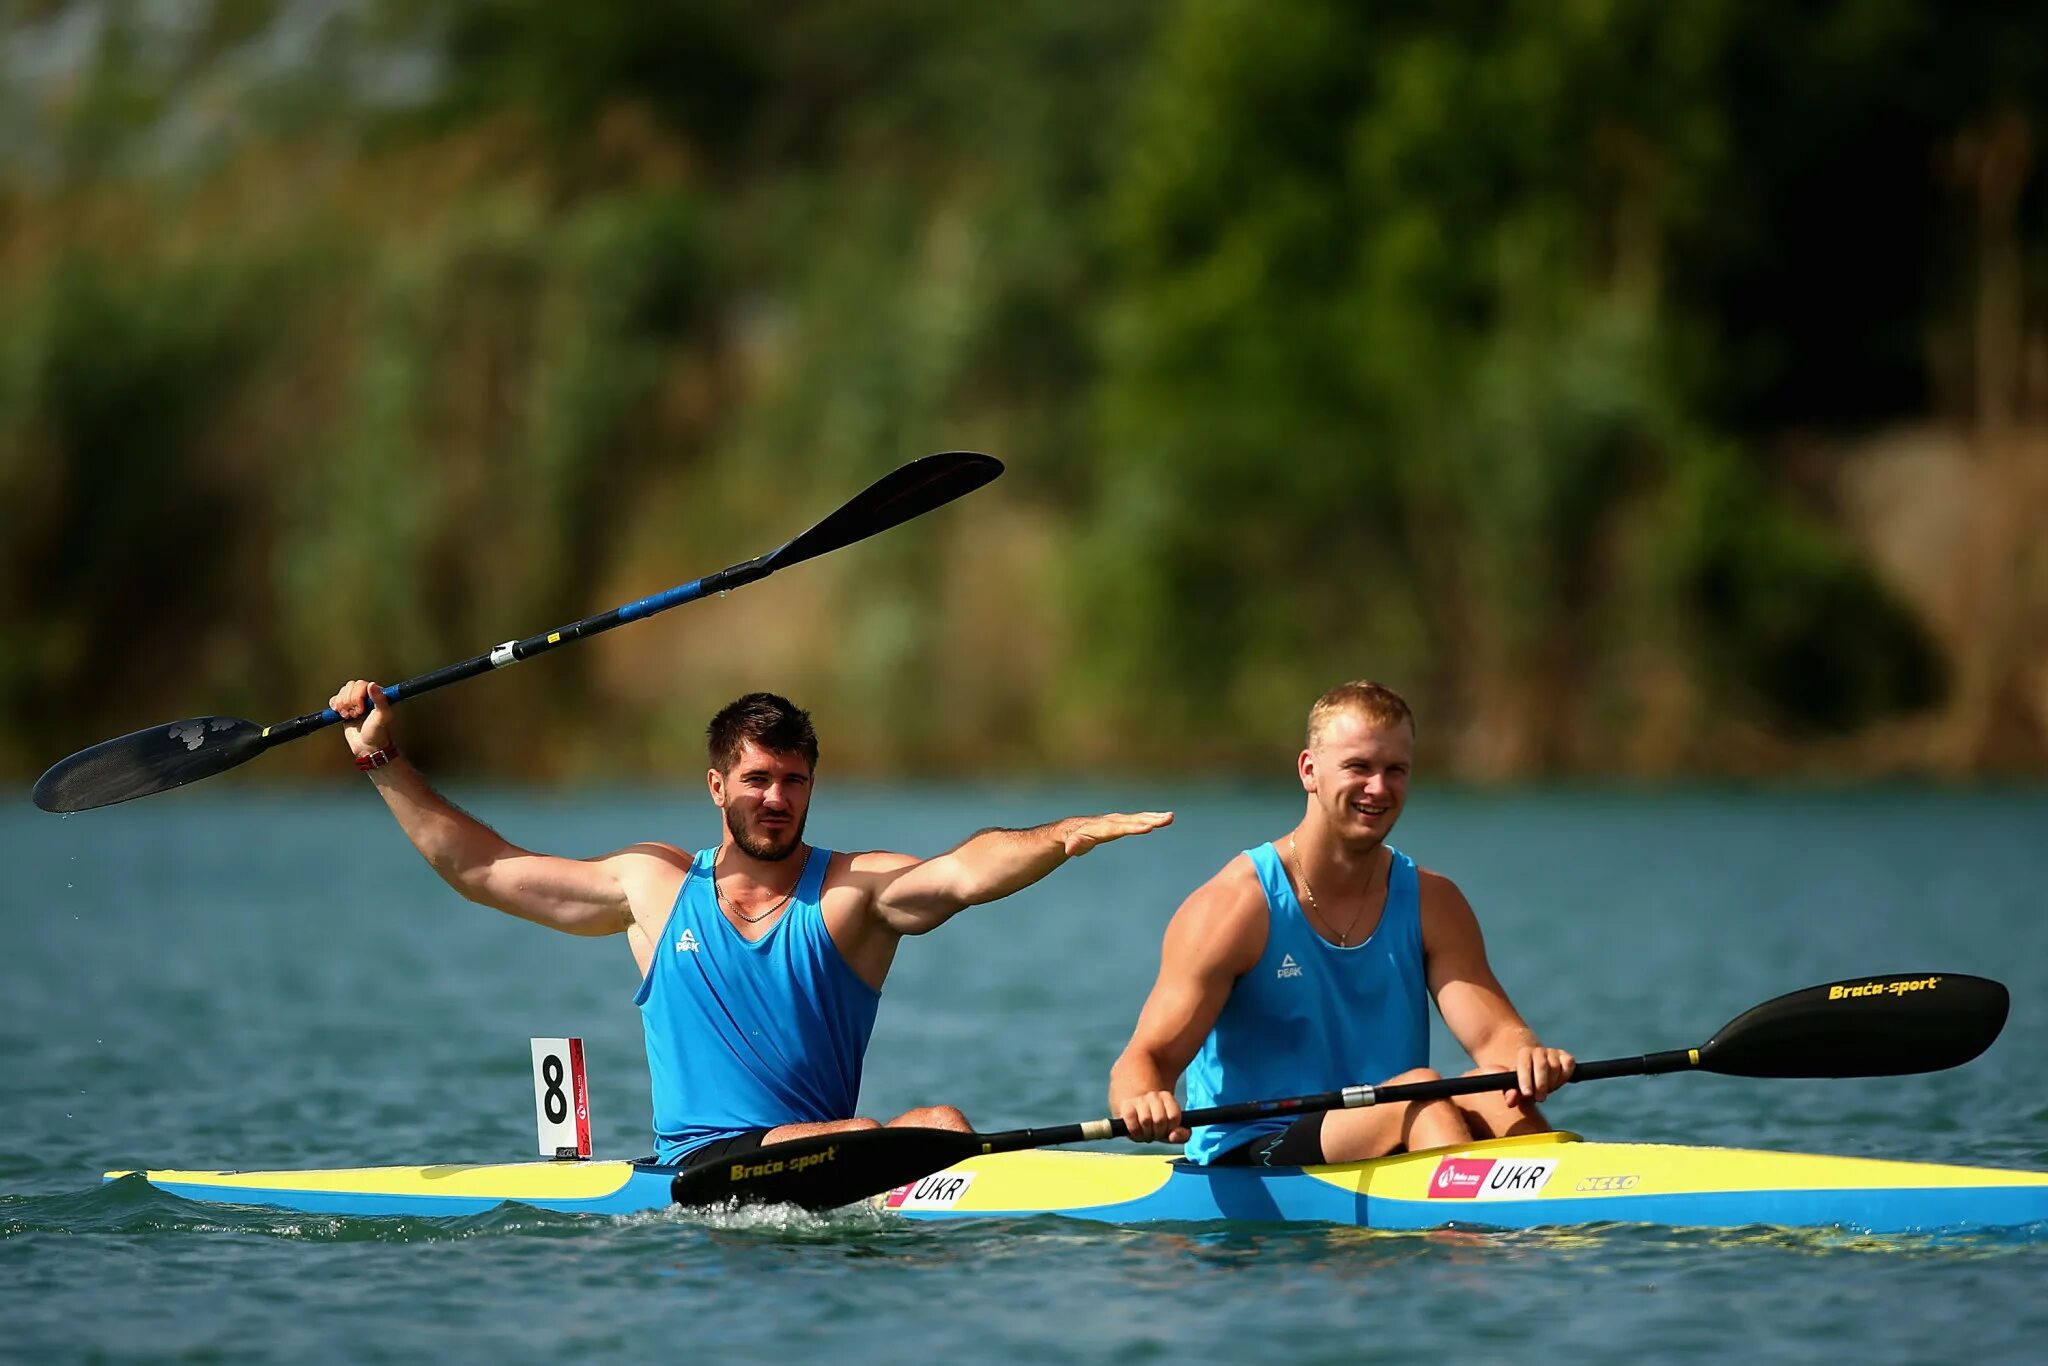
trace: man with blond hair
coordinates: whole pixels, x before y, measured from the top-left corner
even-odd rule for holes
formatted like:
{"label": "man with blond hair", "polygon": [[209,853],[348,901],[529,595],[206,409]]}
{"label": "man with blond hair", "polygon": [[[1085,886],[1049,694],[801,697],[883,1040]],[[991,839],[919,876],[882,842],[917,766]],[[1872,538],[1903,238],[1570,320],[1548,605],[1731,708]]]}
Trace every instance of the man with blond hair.
{"label": "man with blond hair", "polygon": [[[1490,967],[1474,912],[1453,881],[1419,866],[1386,842],[1406,803],[1416,734],[1412,712],[1396,691],[1375,682],[1351,682],[1331,690],[1313,705],[1296,770],[1307,798],[1302,819],[1287,835],[1238,856],[1183,902],[1166,929],[1158,976],[1130,1041],[1110,1073],[1110,1107],[1138,1140],[1186,1142],[1189,1159],[1202,1163],[1295,1166],[1350,1161],[1549,1128],[1534,1104],[1571,1076],[1573,1056],[1542,1044],[1511,1003]],[[1364,1085],[1435,1080],[1428,1062],[1430,1000],[1481,1071],[1515,1072],[1515,1090],[1203,1127],[1191,1140],[1172,1087],[1185,1070],[1190,1109]]]}

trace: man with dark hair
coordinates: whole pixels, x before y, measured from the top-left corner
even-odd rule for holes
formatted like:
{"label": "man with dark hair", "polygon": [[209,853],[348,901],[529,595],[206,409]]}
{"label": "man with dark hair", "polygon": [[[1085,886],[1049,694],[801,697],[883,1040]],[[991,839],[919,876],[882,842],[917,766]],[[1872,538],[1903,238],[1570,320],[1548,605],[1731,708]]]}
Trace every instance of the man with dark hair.
{"label": "man with dark hair", "polygon": [[706,729],[707,753],[711,768],[728,772],[738,759],[744,744],[750,741],[772,750],[799,754],[815,769],[819,754],[818,741],[808,713],[775,694],[757,691],[734,700],[715,714]]}
{"label": "man with dark hair", "polygon": [[1190,1108],[1387,1083],[1428,1080],[1429,1002],[1482,1071],[1516,1073],[1515,1090],[1204,1127],[1187,1145],[1190,1159],[1205,1163],[1295,1166],[1362,1160],[1390,1153],[1548,1129],[1535,1104],[1572,1074],[1572,1055],[1542,1044],[1513,1006],[1489,965],[1476,917],[1456,885],[1385,843],[1405,806],[1416,728],[1406,700],[1381,683],[1351,682],[1330,690],[1312,706],[1296,770],[1307,799],[1303,818],[1288,835],[1238,856],[1183,902],[1166,929],[1157,981],[1110,1079],[1110,1106],[1136,1140],[1189,1141],[1172,1088],[1185,1070]]}
{"label": "man with dark hair", "polygon": [[[440,796],[399,752],[380,688],[359,679],[343,686],[329,703],[344,719],[345,740],[414,845],[443,879],[471,901],[568,933],[590,936],[625,934],[642,975],[639,991],[652,1086],[657,1158],[666,1162],[704,1162],[782,1140],[880,1126],[856,1115],[862,1063],[884,981],[902,936],[927,933],[964,908],[1005,897],[1100,844],[1170,823],[1170,812],[1074,817],[1026,830],[986,830],[931,860],[885,852],[845,853],[807,847],[803,840],[819,747],[808,714],[774,693],[750,693],[722,709],[707,728],[708,790],[726,825],[720,844],[692,855],[668,843],[643,842],[589,861],[547,856],[518,848]],[[889,1123],[966,1130],[967,1120],[951,1106],[912,1109]]]}

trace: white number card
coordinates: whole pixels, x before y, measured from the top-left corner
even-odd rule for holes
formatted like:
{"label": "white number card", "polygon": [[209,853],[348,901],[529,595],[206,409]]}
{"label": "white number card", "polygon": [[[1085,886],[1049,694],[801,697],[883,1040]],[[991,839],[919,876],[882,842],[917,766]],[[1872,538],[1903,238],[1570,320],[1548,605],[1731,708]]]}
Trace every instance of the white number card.
{"label": "white number card", "polygon": [[532,1038],[531,1047],[539,1147],[540,1155],[558,1159],[588,1159],[591,1155],[588,1098],[581,1038]]}

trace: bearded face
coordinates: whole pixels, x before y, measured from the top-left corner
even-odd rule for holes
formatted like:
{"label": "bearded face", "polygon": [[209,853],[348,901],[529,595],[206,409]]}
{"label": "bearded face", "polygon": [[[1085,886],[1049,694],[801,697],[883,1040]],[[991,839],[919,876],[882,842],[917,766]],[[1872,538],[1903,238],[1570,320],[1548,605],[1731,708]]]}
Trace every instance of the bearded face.
{"label": "bearded face", "polygon": [[774,817],[759,811],[750,812],[734,803],[725,808],[725,821],[736,845],[751,858],[766,862],[780,862],[790,857],[802,844],[807,812],[798,815],[792,820]]}
{"label": "bearded face", "polygon": [[812,783],[811,768],[802,755],[766,749],[751,741],[744,743],[737,761],[728,772],[710,771],[707,776],[713,800],[719,805],[735,845],[749,857],[766,862],[784,861],[802,847]]}

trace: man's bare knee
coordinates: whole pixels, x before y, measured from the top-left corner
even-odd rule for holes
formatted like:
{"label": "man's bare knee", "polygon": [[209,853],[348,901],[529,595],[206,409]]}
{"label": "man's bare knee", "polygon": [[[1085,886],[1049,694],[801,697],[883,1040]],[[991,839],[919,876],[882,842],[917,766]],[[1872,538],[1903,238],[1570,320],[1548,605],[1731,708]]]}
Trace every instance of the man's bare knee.
{"label": "man's bare knee", "polygon": [[958,1132],[970,1132],[972,1127],[962,1112],[953,1106],[942,1105],[916,1108],[901,1115],[890,1121],[888,1127],[919,1127],[943,1129]]}
{"label": "man's bare knee", "polygon": [[1386,1080],[1382,1085],[1407,1084],[1442,1080],[1441,1074],[1433,1069],[1424,1067],[1409,1070]]}
{"label": "man's bare knee", "polygon": [[[1534,1103],[1525,1099],[1519,1106],[1508,1106],[1504,1092],[1485,1092],[1459,1097],[1456,1102],[1476,1140],[1549,1132],[1553,1128]],[[1481,1068],[1465,1075],[1481,1074]]]}
{"label": "man's bare knee", "polygon": [[880,1128],[876,1121],[864,1117],[839,1121],[811,1122],[777,1126],[767,1131],[761,1139],[765,1145],[841,1133],[847,1133]]}
{"label": "man's bare knee", "polygon": [[1471,1141],[1473,1134],[1467,1115],[1459,1106],[1447,1099],[1426,1102],[1414,1102],[1408,1106],[1401,1125],[1400,1136],[1402,1146],[1412,1151],[1430,1148],[1455,1146]]}

